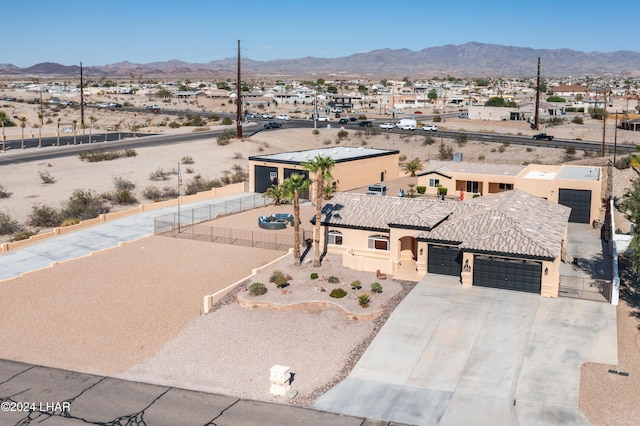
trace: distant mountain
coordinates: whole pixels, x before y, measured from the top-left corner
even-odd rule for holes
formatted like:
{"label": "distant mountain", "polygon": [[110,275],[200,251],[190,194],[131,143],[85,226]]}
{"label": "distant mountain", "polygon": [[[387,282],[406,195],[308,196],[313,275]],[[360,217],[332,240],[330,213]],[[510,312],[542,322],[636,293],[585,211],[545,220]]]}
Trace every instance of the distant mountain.
{"label": "distant mountain", "polygon": [[[259,76],[325,76],[398,77],[429,78],[435,76],[477,77],[490,76],[521,77],[537,75],[537,58],[541,57],[541,73],[545,76],[578,76],[582,75],[640,77],[640,53],[631,51],[620,51],[607,53],[593,52],[588,53],[567,49],[537,49],[470,42],[462,45],[448,45],[415,51],[404,49],[382,49],[333,59],[310,57],[264,61],[242,59],[241,63],[243,75],[248,78]],[[161,76],[204,77],[228,77],[236,74],[237,58],[227,58],[206,63],[189,63],[177,60],[139,64],[124,61],[109,65],[85,67],[86,76],[132,76],[157,77]],[[12,75],[73,76],[79,73],[79,66],[68,66],[52,63],[42,63],[26,68],[19,68],[9,64],[0,64],[0,75]]]}

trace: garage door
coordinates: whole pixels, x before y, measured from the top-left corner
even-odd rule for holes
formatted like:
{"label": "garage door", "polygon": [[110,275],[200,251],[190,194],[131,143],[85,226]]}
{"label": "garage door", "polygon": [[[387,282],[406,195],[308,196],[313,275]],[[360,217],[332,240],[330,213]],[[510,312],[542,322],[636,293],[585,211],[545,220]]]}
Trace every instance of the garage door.
{"label": "garage door", "polygon": [[428,272],[431,273],[447,275],[459,276],[461,272],[461,260],[462,256],[460,250],[455,247],[432,245],[428,245]]}
{"label": "garage door", "polygon": [[569,221],[579,223],[590,223],[591,195],[592,195],[590,190],[585,190],[565,189],[559,188],[559,198],[558,203],[566,206],[572,209],[570,214]]}
{"label": "garage door", "polygon": [[536,262],[511,260],[497,258],[481,257],[474,257],[473,285],[535,293],[540,294],[541,290],[541,271],[542,267],[541,263]]}

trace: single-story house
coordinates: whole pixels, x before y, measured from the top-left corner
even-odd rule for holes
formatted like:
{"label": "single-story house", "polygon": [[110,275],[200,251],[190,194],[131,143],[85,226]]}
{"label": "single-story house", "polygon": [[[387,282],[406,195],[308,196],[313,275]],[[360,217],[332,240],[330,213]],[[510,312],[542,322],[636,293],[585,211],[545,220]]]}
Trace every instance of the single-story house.
{"label": "single-story house", "polygon": [[568,85],[559,85],[548,89],[548,92],[554,95],[562,97],[566,97],[580,95],[585,96],[588,94],[588,90],[584,86],[573,84]]}
{"label": "single-story house", "polygon": [[601,167],[591,166],[567,165],[541,165],[537,164],[515,165],[431,160],[418,175],[417,186],[425,186],[427,195],[437,195],[443,187],[448,196],[458,198],[460,194],[466,199],[475,196],[484,196],[511,190],[519,190],[571,208],[570,222],[591,223],[599,217],[602,205],[603,183]]}
{"label": "single-story house", "polygon": [[357,270],[372,271],[393,274],[401,268],[414,268],[420,274],[430,273],[459,276],[463,286],[475,285],[536,293],[548,297],[558,297],[561,256],[564,249],[570,212],[569,208],[521,191],[514,190],[459,202],[432,198],[403,198],[339,192],[324,206],[322,224],[324,231],[322,237],[327,252],[341,254],[344,266]]}
{"label": "single-story house", "polygon": [[[332,184],[340,191],[347,190],[381,182],[399,177],[399,151],[361,147],[336,146],[336,147],[287,152],[249,157],[249,191],[263,193],[272,185],[280,183],[294,173],[301,174],[313,180],[314,176],[309,177],[309,173],[302,164],[312,160],[318,155],[331,158],[336,162],[331,172],[334,181],[325,183]],[[312,184],[311,190],[313,199],[315,189]]]}

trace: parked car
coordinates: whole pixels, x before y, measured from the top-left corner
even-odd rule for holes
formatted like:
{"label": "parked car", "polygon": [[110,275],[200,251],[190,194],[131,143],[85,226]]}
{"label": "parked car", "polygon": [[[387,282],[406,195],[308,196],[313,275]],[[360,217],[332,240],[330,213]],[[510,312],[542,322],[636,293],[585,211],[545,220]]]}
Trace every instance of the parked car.
{"label": "parked car", "polygon": [[326,122],[330,121],[329,117],[327,116],[319,116],[317,119],[317,121],[321,121]]}
{"label": "parked car", "polygon": [[540,133],[533,136],[533,139],[538,140],[546,140],[550,141],[553,140],[554,137],[545,133]]}
{"label": "parked car", "polygon": [[359,120],[355,117],[348,117],[348,120],[351,122],[356,122]]}
{"label": "parked car", "polygon": [[268,113],[264,113],[261,115],[263,119],[271,119],[274,117],[270,114]]}
{"label": "parked car", "polygon": [[279,114],[281,115],[276,115],[275,119],[282,120],[286,120],[284,121],[290,120],[290,117],[288,115],[284,114]]}
{"label": "parked car", "polygon": [[99,106],[101,108],[109,108],[110,104],[109,106],[109,103],[100,103]]}
{"label": "parked car", "polygon": [[245,113],[245,119],[251,119],[256,118],[255,114],[249,113]]}
{"label": "parked car", "polygon": [[264,126],[265,129],[269,129],[282,128],[282,124],[281,124],[277,122],[268,122],[270,123],[266,123]]}
{"label": "parked car", "polygon": [[346,118],[340,118],[339,120],[339,124],[348,124],[349,122],[350,121]]}
{"label": "parked car", "polygon": [[438,127],[436,125],[430,124],[432,125],[425,125],[423,128],[424,131],[438,131]]}
{"label": "parked car", "polygon": [[109,103],[109,107],[112,108],[122,108],[122,104],[118,103]]}
{"label": "parked car", "polygon": [[394,128],[394,124],[392,123],[383,123],[379,125],[380,128],[385,129],[392,129]]}
{"label": "parked car", "polygon": [[155,105],[148,105],[145,107],[146,109],[151,111],[156,110],[160,111],[160,107],[154,104]]}
{"label": "parked car", "polygon": [[360,127],[372,127],[372,122],[367,120],[357,123],[359,124],[357,125]]}
{"label": "parked car", "polygon": [[6,97],[5,96],[4,101],[17,101],[17,98],[13,97]]}

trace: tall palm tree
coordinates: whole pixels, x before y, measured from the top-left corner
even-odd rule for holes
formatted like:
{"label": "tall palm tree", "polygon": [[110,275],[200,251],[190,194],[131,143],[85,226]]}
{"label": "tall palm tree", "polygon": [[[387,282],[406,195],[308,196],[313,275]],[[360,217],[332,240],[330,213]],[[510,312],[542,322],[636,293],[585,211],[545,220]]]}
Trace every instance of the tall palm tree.
{"label": "tall palm tree", "polygon": [[5,145],[6,141],[5,132],[5,122],[7,119],[7,115],[4,111],[0,111],[0,121],[2,125],[2,152],[5,152]]}
{"label": "tall palm tree", "polygon": [[22,134],[21,143],[21,149],[23,149],[25,148],[24,143],[24,130],[26,126],[27,118],[23,116],[22,116],[17,120],[19,120],[21,129],[21,136]]}
{"label": "tall palm tree", "polygon": [[92,129],[93,125],[97,120],[98,119],[93,116],[90,116],[89,118],[90,122],[89,135],[89,143],[93,142],[92,141]]}
{"label": "tall palm tree", "polygon": [[60,126],[61,118],[58,118],[57,123],[57,146],[60,146]]}
{"label": "tall palm tree", "polygon": [[41,148],[42,146],[42,135],[43,119],[43,115],[42,113],[38,113],[38,117],[40,122],[39,129],[38,148]]}
{"label": "tall palm tree", "polygon": [[78,120],[74,120],[72,121],[73,127],[73,131],[74,145],[76,145],[76,141],[77,131],[76,133],[77,128],[77,124]]}
{"label": "tall palm tree", "polygon": [[335,164],[335,162],[332,158],[323,156],[319,154],[314,159],[303,163],[302,162],[304,168],[315,174],[315,181],[314,192],[316,207],[314,241],[314,258],[313,267],[321,267],[320,256],[320,230],[322,211],[324,181],[332,179],[331,170]]}
{"label": "tall palm tree", "polygon": [[292,196],[294,208],[294,258],[297,265],[301,264],[300,263],[300,200],[299,198],[300,192],[305,191],[309,188],[311,181],[301,174],[294,173],[284,180],[283,185],[285,187],[287,194]]}

